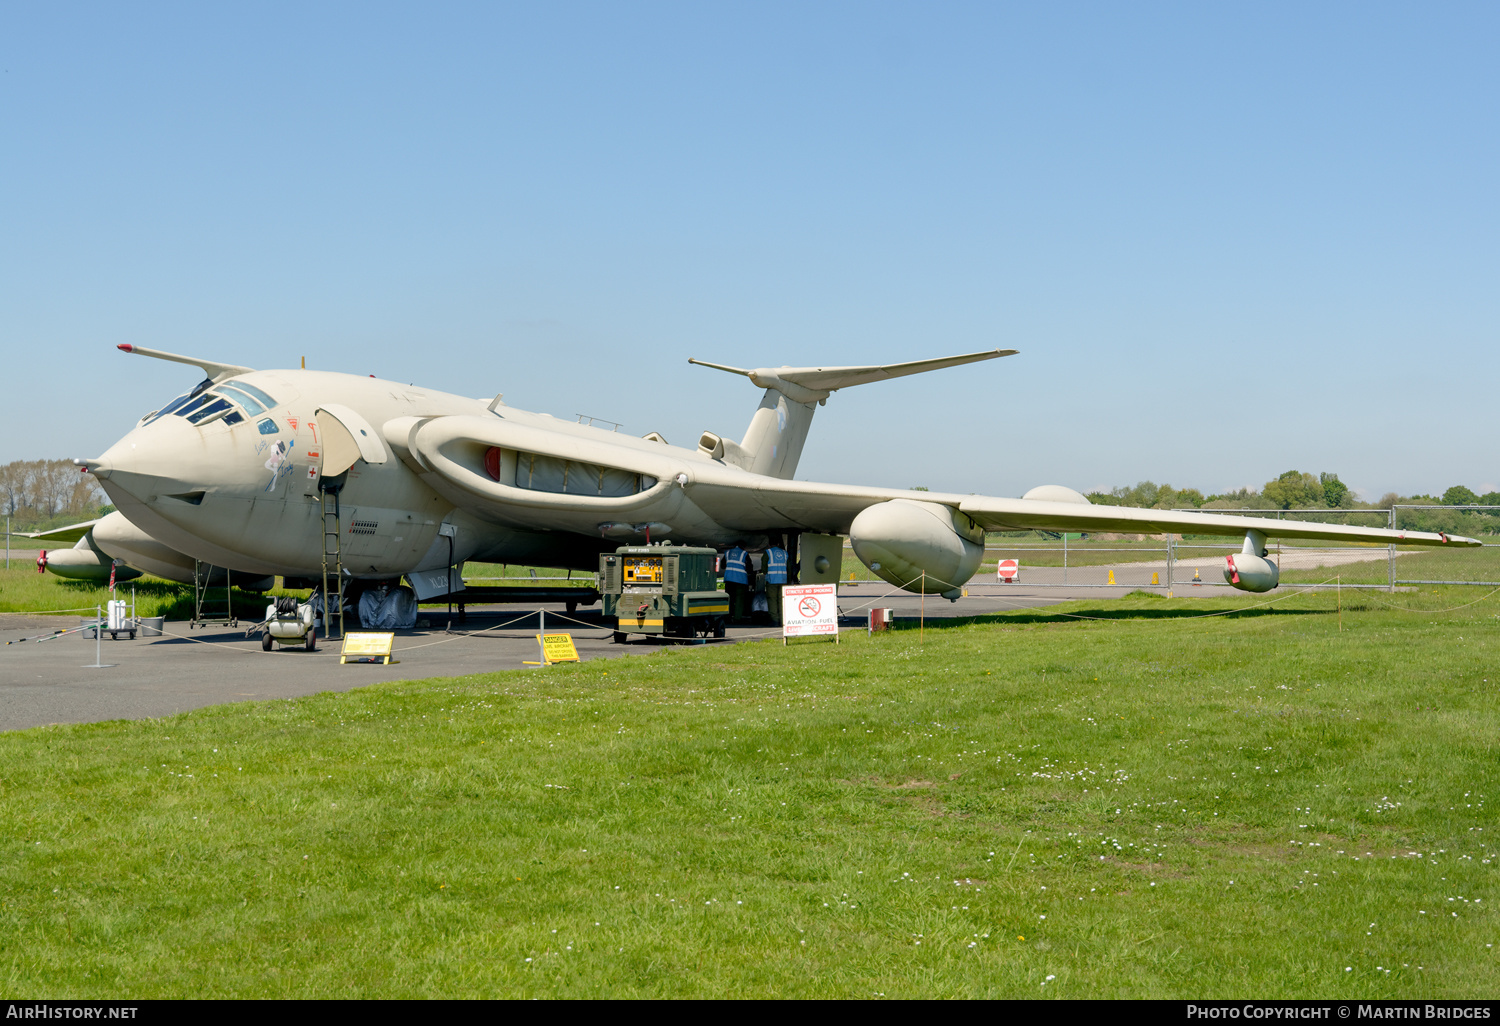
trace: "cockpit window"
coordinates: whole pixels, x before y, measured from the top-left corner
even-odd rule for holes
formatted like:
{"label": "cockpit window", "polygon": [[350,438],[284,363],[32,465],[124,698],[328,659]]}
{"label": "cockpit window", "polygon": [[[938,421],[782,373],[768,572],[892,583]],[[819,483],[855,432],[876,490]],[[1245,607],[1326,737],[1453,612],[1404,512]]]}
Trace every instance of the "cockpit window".
{"label": "cockpit window", "polygon": [[241,387],[230,384],[219,385],[219,391],[236,401],[253,417],[266,412],[267,406],[263,404],[248,391]]}
{"label": "cockpit window", "polygon": [[[278,403],[263,390],[241,381],[227,382],[215,388],[215,393],[203,394],[214,385],[211,379],[204,379],[190,392],[180,396],[143,420],[142,427],[170,414],[186,417],[191,422],[197,424],[226,408],[225,399],[242,407],[249,416],[257,416],[275,407]],[[223,417],[227,423],[237,423],[245,419],[231,412]],[[274,424],[273,431],[262,430],[262,433],[274,433]]]}
{"label": "cockpit window", "polygon": [[185,394],[178,397],[151,416],[144,423],[148,424],[162,417],[174,412],[194,397],[190,394]]}
{"label": "cockpit window", "polygon": [[244,419],[243,415],[237,410],[232,410],[222,418],[222,422],[226,425],[231,425],[242,422]]}
{"label": "cockpit window", "polygon": [[187,417],[190,423],[197,424],[216,414],[222,413],[232,408],[232,404],[227,399],[216,397],[211,394],[207,397],[214,400],[198,409]]}
{"label": "cockpit window", "polygon": [[258,429],[260,434],[267,435],[278,433],[278,429],[274,421],[270,418],[266,418],[258,422]]}
{"label": "cockpit window", "polygon": [[[224,383],[221,387],[222,390],[236,390],[252,397],[260,403],[265,410],[273,409],[278,405],[277,401],[259,388],[244,381],[236,380]],[[261,411],[251,410],[252,415]]]}
{"label": "cockpit window", "polygon": [[174,411],[177,416],[186,417],[215,399],[217,397],[210,395],[200,395]]}

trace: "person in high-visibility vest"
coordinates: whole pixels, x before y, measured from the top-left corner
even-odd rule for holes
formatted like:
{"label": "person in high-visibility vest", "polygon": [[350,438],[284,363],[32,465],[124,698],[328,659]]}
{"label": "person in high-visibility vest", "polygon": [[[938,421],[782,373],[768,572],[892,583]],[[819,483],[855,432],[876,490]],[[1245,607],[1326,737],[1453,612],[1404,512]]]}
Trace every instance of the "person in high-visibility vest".
{"label": "person in high-visibility vest", "polygon": [[782,623],[782,589],[788,582],[789,561],[787,551],[774,544],[766,550],[765,578],[766,592],[770,614],[774,623],[778,624]]}
{"label": "person in high-visibility vest", "polygon": [[724,576],[725,590],[729,597],[730,611],[730,619],[737,622],[744,619],[748,616],[747,604],[750,582],[750,571],[747,551],[737,543],[725,553]]}

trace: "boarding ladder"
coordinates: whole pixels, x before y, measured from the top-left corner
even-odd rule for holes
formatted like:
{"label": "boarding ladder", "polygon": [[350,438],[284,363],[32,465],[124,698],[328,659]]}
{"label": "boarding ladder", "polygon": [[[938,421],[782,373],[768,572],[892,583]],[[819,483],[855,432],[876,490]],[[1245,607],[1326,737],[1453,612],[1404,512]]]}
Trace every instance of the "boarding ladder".
{"label": "boarding ladder", "polygon": [[[328,489],[319,487],[319,495],[323,537],[322,580],[324,630],[325,638],[341,639],[344,632],[344,579],[341,556],[340,488]],[[335,617],[337,621],[337,635],[333,634]]]}

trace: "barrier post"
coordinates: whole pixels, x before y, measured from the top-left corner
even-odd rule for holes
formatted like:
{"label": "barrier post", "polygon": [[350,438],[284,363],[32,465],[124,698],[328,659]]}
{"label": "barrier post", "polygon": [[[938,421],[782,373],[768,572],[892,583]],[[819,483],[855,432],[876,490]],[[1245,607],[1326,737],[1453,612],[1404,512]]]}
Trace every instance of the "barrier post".
{"label": "barrier post", "polygon": [[[1388,591],[1394,594],[1395,582],[1395,544],[1391,543],[1388,547]],[[1395,531],[1397,521],[1394,503],[1390,512],[1390,530]]]}

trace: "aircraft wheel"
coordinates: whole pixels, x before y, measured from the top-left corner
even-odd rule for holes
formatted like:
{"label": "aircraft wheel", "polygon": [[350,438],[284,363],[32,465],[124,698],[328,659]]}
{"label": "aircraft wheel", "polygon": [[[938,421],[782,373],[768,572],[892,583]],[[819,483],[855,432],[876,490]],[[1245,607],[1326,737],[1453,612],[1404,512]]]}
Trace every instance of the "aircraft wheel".
{"label": "aircraft wheel", "polygon": [[316,635],[315,631],[309,630],[305,639],[305,651],[312,652],[316,650]]}
{"label": "aircraft wheel", "polygon": [[273,650],[274,644],[272,636],[267,629],[267,631],[263,632],[262,641],[262,650],[268,652]]}
{"label": "aircraft wheel", "polygon": [[566,612],[571,615],[575,613],[577,608],[577,601],[569,601],[565,603]]}
{"label": "aircraft wheel", "polygon": [[719,619],[715,621],[713,632],[713,637],[718,638],[724,638],[726,634],[725,620]]}
{"label": "aircraft wheel", "polygon": [[611,642],[614,644],[622,644],[626,643],[627,637],[624,632],[616,631],[612,633]]}

